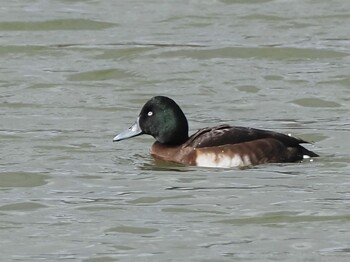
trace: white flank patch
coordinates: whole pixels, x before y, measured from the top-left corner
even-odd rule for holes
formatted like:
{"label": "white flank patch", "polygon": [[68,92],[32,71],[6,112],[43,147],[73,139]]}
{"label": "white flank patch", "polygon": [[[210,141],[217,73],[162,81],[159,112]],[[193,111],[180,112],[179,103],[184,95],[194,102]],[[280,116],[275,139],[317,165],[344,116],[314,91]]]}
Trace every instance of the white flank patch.
{"label": "white flank patch", "polygon": [[248,155],[244,155],[243,158],[244,165],[247,166],[252,165],[252,164]]}
{"label": "white flank patch", "polygon": [[216,167],[225,168],[249,165],[251,164],[248,156],[244,156],[243,159],[238,155],[237,154],[231,157],[224,154],[220,154],[217,156],[213,153],[201,153],[197,156],[196,160],[196,164],[197,166],[208,167]]}
{"label": "white flank patch", "polygon": [[308,155],[303,155],[303,159],[309,159],[312,158]]}

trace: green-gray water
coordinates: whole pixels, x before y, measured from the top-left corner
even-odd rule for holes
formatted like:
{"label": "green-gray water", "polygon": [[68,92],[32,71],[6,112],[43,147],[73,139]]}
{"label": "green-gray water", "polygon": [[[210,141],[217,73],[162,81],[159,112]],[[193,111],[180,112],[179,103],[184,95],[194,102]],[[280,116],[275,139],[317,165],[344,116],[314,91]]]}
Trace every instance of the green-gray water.
{"label": "green-gray water", "polygon": [[[134,261],[348,261],[350,249],[350,65],[350,1],[278,0],[138,1],[14,0],[1,3],[0,12],[0,261],[76,261],[91,262]],[[154,140],[150,137],[140,137],[112,144],[113,136],[131,125],[145,101],[160,94],[172,97],[185,110],[192,132],[199,128],[224,123],[270,129],[295,135],[315,143],[307,147],[320,154],[321,158],[299,164],[265,165],[243,170],[233,169],[227,170],[177,166],[154,162],[147,152]]]}

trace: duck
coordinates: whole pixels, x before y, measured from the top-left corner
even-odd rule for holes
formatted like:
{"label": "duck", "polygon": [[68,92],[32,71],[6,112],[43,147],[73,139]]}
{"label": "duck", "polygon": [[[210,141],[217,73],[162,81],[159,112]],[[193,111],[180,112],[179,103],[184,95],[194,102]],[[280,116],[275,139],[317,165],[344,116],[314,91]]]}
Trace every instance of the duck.
{"label": "duck", "polygon": [[248,127],[234,126],[223,124],[217,126],[202,128],[189,137],[189,127],[187,119],[185,115],[177,103],[171,98],[164,96],[155,96],[146,102],[135,122],[131,127],[115,136],[112,141],[117,142],[130,138],[145,134],[153,136],[156,140],[151,147],[150,154],[156,159],[192,166],[227,168],[236,167],[246,167],[270,163],[277,163],[300,162],[305,158],[319,157],[319,155],[307,149],[301,145],[308,142],[292,136],[277,132]]}

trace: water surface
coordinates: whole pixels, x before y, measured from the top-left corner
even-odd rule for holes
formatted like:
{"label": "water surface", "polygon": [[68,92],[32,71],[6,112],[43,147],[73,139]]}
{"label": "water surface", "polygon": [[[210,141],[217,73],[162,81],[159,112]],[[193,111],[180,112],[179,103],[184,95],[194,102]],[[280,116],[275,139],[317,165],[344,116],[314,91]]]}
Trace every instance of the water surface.
{"label": "water surface", "polygon": [[[160,1],[17,1],[4,2],[0,10],[0,90],[0,261],[82,261],[86,262],[117,261],[347,261],[349,256],[350,206],[349,154],[350,140],[349,15],[350,1],[273,1],[267,0],[245,1],[179,1],[175,3]],[[111,143],[114,135],[132,124],[146,100],[160,94],[170,96],[178,102],[188,116],[191,132],[203,127],[224,123],[270,129],[291,134],[313,142],[308,148],[320,154],[320,158],[302,163],[267,165],[246,169],[214,169],[178,166],[155,162],[147,152],[153,141],[152,137],[140,137],[118,143]]]}

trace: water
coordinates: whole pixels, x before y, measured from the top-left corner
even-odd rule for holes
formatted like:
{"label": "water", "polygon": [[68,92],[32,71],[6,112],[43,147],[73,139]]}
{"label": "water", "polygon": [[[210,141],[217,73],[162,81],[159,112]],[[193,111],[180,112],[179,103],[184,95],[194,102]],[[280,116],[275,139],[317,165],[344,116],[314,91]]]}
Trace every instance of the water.
{"label": "water", "polygon": [[[350,211],[349,102],[350,86],[349,69],[350,1],[266,1],[179,1],[175,3],[160,1],[32,1],[5,1],[0,8],[0,137],[1,144],[0,175],[0,261],[82,261],[86,262],[133,261],[348,261],[350,247]],[[178,166],[155,162],[147,153],[154,139],[147,137],[140,137],[118,143],[112,143],[113,136],[133,124],[143,103],[153,95],[168,95],[177,101],[188,116],[192,133],[198,128],[224,123],[270,129],[293,134],[315,143],[307,147],[323,157],[300,164],[265,165],[243,170],[235,169],[228,170]]]}

